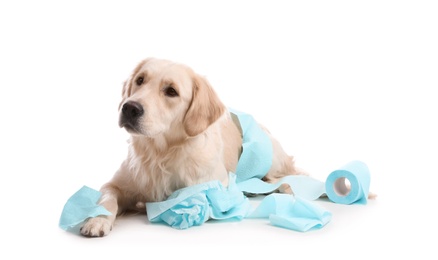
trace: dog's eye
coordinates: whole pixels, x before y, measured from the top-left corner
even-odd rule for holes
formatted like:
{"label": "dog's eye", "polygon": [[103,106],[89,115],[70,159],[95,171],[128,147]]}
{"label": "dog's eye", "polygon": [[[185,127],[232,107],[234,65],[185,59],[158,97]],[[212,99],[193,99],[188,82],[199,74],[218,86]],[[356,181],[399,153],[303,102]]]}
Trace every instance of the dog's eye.
{"label": "dog's eye", "polygon": [[178,96],[178,93],[173,87],[169,86],[165,88],[164,92],[166,96],[170,97],[174,97]]}
{"label": "dog's eye", "polygon": [[144,79],[144,77],[138,77],[136,80],[136,84],[139,86],[143,83]]}

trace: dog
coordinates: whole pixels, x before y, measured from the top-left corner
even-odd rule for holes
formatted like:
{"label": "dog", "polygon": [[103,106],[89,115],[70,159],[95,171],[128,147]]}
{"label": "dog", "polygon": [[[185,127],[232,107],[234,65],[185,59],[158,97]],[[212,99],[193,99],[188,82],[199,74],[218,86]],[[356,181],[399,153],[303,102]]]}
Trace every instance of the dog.
{"label": "dog", "polygon": [[[123,84],[122,99],[119,105],[119,126],[125,129],[130,135],[128,155],[110,181],[103,185],[100,190],[102,194],[99,204],[105,207],[112,215],[89,218],[81,228],[80,233],[88,237],[100,237],[108,235],[112,229],[117,216],[129,211],[145,211],[145,202],[154,202],[163,201],[176,190],[189,186],[213,180],[218,180],[227,187],[229,172],[235,172],[242,149],[242,134],[230,115],[230,113],[206,78],[198,74],[187,65],[163,59],[147,58],[138,64],[130,76]],[[295,166],[294,158],[286,153],[280,144],[263,125],[260,125],[272,141],[273,154],[272,165],[263,180],[270,183],[274,183],[286,175],[308,174]],[[290,187],[281,186],[278,192],[291,193]]]}

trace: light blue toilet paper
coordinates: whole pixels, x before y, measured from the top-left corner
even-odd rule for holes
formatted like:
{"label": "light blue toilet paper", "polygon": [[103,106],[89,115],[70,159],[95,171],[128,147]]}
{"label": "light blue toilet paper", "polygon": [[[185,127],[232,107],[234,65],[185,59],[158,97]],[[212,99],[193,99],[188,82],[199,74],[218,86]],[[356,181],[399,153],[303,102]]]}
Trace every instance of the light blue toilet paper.
{"label": "light blue toilet paper", "polygon": [[232,219],[239,220],[243,218],[247,215],[250,208],[249,201],[237,187],[235,184],[236,175],[230,175],[229,184],[228,188],[224,187],[219,181],[213,181],[191,186],[175,191],[167,200],[160,202],[154,202],[146,203],[146,210],[148,219],[152,222],[164,222],[173,227],[179,229],[186,229],[192,226],[197,226],[202,224],[209,219]]}
{"label": "light blue toilet paper", "polygon": [[258,207],[246,217],[251,218],[269,218],[270,223],[275,226],[303,232],[310,230],[322,228],[324,226],[331,220],[332,214],[328,211],[307,200],[286,194],[271,194],[264,198]]}
{"label": "light blue toilet paper", "polygon": [[[355,203],[360,204],[367,204],[370,184],[370,173],[367,165],[361,161],[356,160],[350,162],[329,174],[325,184],[326,194],[331,201],[342,204],[351,204]],[[351,187],[348,187],[345,179],[349,182]]]}
{"label": "light blue toilet paper", "polygon": [[[319,198],[325,194],[333,202],[340,204],[366,204],[368,199],[370,180],[370,173],[366,164],[358,160],[350,162],[343,166],[335,170],[329,174],[325,182],[319,181],[309,176],[299,175],[293,175],[284,177],[274,184],[263,182],[262,180],[253,178],[237,184],[240,190],[244,192],[259,194],[266,194],[275,191],[283,184],[288,184],[291,188],[295,196],[309,200],[314,200]],[[345,179],[350,183],[351,187],[347,186]]]}
{"label": "light blue toilet paper", "polygon": [[270,168],[271,168],[273,155],[273,150],[271,141],[269,137],[263,130],[251,115],[233,109],[229,109],[231,113],[237,116],[242,132],[243,139],[242,142],[242,152],[240,156],[238,164],[236,168],[237,182],[247,180],[253,178],[263,178],[268,173]]}
{"label": "light blue toilet paper", "polygon": [[[352,161],[329,174],[325,183],[312,178],[308,176],[286,176],[278,182],[274,184],[265,183],[261,180],[268,172],[272,164],[273,148],[269,137],[260,127],[251,115],[233,109],[229,109],[231,113],[237,116],[242,132],[243,138],[243,142],[242,146],[243,150],[236,169],[237,181],[239,189],[245,192],[260,194],[265,194],[275,190],[285,183],[291,187],[295,195],[305,199],[314,200],[325,194],[326,194],[331,201],[342,204],[350,204],[354,203],[363,204],[367,203],[370,181],[370,174],[366,164],[358,160]],[[350,182],[351,187],[345,186],[345,178]]]}
{"label": "light blue toilet paper", "polygon": [[152,222],[163,222],[177,229],[186,229],[192,226],[198,226],[210,219],[231,220],[240,220],[244,218],[264,218],[268,219],[272,225],[303,232],[314,229],[319,229],[328,223],[331,218],[331,213],[319,206],[306,200],[286,194],[272,194],[267,196],[263,199],[258,207],[253,208],[248,199],[238,187],[236,184],[236,174],[229,173],[229,187],[224,187],[219,181],[214,181],[192,186],[179,190],[172,194],[168,200],[162,202],[146,203],[146,208],[148,219]]}
{"label": "light blue toilet paper", "polygon": [[77,230],[78,228],[87,218],[94,217],[101,215],[110,215],[112,214],[102,206],[97,204],[98,201],[101,196],[100,192],[86,186],[84,186],[80,189],[70,197],[64,206],[59,222],[60,227],[65,230]]}
{"label": "light blue toilet paper", "polygon": [[[147,216],[151,222],[163,222],[177,229],[186,229],[192,226],[201,225],[210,219],[225,220],[240,220],[246,218],[267,218],[272,225],[302,232],[322,228],[331,220],[332,215],[329,211],[310,201],[316,199],[325,193],[332,202],[343,204],[366,204],[370,185],[370,174],[367,165],[360,161],[352,161],[330,173],[325,183],[307,176],[287,176],[274,184],[266,183],[257,178],[253,178],[237,183],[237,179],[235,174],[230,173],[228,187],[224,187],[219,181],[213,181],[184,188],[173,193],[167,200],[160,202],[146,203]],[[111,215],[108,211],[97,203],[100,196],[100,192],[84,186],[67,201],[60,218],[59,226],[66,230],[74,230],[87,218],[102,215]],[[271,194],[265,197],[257,207],[252,207],[248,198],[244,196],[243,192],[266,194],[275,191],[283,183],[290,184],[295,196],[286,194]],[[345,183],[346,178],[351,184],[350,190]]]}
{"label": "light blue toilet paper", "polygon": [[[332,214],[311,201],[319,198],[325,194],[333,202],[343,204],[366,204],[370,185],[370,175],[367,165],[360,161],[352,161],[329,174],[325,183],[308,176],[298,175],[287,176],[273,184],[264,182],[257,178],[251,178],[237,183],[236,175],[230,173],[230,182],[228,188],[223,187],[220,182],[212,182],[183,189],[184,196],[180,196],[177,191],[175,201],[172,195],[171,202],[146,203],[147,211],[151,222],[165,222],[175,228],[184,229],[194,225],[199,225],[210,219],[221,219],[268,218],[272,225],[303,232],[323,227],[331,220]],[[258,207],[254,208],[250,207],[247,198],[243,196],[243,192],[262,194],[270,193],[278,189],[283,184],[289,184],[295,195],[281,194],[270,194],[263,199]],[[202,201],[201,206],[197,206],[195,211],[186,210],[194,205],[193,200]],[[200,214],[200,216],[177,216],[186,214],[190,211],[195,215]],[[203,190],[202,199],[198,198],[200,190]],[[351,188],[346,186],[345,179],[350,182]],[[205,210],[201,215],[201,208]],[[207,194],[215,194],[213,196]]]}

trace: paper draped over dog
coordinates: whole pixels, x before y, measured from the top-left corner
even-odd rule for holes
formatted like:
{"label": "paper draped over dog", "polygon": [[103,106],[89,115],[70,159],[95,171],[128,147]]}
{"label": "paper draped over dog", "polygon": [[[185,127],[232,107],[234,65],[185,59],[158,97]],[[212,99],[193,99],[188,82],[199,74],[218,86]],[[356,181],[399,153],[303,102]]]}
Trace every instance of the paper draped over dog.
{"label": "paper draped over dog", "polygon": [[236,168],[237,182],[254,178],[263,178],[269,171],[272,165],[273,151],[272,143],[269,137],[252,116],[246,113],[241,112],[234,109],[229,109],[232,116],[236,116],[238,120],[238,123],[242,132],[242,151]]}

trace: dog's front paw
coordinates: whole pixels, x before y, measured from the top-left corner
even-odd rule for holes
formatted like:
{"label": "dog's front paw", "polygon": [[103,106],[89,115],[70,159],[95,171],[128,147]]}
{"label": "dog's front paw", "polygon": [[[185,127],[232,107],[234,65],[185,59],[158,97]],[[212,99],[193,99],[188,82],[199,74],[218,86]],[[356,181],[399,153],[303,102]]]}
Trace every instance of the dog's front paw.
{"label": "dog's front paw", "polygon": [[112,228],[112,222],[108,219],[105,217],[98,216],[98,217],[91,218],[84,224],[80,230],[80,233],[85,236],[90,237],[102,237],[108,235]]}

